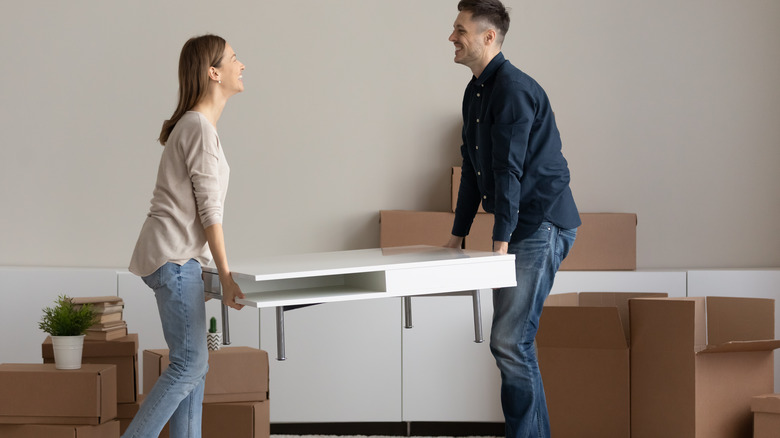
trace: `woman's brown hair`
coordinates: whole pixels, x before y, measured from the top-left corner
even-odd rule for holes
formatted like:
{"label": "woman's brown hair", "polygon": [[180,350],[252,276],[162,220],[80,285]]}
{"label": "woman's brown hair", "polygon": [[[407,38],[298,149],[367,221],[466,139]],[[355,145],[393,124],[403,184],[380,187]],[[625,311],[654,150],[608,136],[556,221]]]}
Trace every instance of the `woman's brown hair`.
{"label": "woman's brown hair", "polygon": [[158,141],[164,146],[176,124],[183,115],[195,106],[208,90],[209,82],[209,67],[220,67],[226,44],[224,39],[215,35],[204,35],[189,39],[182,48],[179,61],[179,95],[177,108],[170,119],[164,121]]}

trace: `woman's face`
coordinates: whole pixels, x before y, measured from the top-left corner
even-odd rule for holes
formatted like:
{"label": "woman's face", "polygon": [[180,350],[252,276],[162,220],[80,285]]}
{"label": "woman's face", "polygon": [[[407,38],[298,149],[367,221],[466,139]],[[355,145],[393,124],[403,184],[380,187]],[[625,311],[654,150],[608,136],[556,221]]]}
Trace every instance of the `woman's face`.
{"label": "woman's face", "polygon": [[228,43],[226,43],[220,66],[217,70],[221,81],[221,87],[223,87],[225,91],[232,91],[234,94],[243,91],[244,87],[242,79],[242,73],[245,67],[237,58],[236,53]]}

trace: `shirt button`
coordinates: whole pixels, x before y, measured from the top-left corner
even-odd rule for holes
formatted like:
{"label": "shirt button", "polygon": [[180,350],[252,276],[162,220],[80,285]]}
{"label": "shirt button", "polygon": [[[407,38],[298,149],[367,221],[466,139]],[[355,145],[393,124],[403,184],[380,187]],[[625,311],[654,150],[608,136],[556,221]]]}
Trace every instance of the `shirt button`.
{"label": "shirt button", "polygon": [[487,199],[487,196],[483,196],[483,199]]}
{"label": "shirt button", "polygon": [[474,147],[476,148],[474,149],[477,149],[478,151],[479,147],[478,145]]}
{"label": "shirt button", "polygon": [[481,172],[479,171],[477,171],[477,175],[480,176],[481,176]]}
{"label": "shirt button", "polygon": [[476,96],[479,97],[480,97],[480,93],[477,93]]}

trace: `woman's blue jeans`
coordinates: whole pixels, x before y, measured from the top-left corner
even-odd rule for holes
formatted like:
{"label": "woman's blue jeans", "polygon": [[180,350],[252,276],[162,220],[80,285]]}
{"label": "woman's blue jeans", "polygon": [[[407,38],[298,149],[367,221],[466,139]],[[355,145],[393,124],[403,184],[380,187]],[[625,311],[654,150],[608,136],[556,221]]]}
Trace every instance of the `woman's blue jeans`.
{"label": "woman's blue jeans", "polygon": [[548,222],[544,222],[534,234],[516,243],[510,243],[508,252],[515,255],[517,286],[493,290],[494,313],[490,343],[490,347],[501,374],[501,401],[506,423],[506,438],[550,437],[549,419],[541,375],[539,370],[534,343],[544,302],[552,288],[556,272],[569,251],[576,237],[576,229],[561,229]]}
{"label": "woman's blue jeans", "polygon": [[150,392],[146,396],[138,412],[123,436],[125,438],[139,438],[156,437],[170,419],[170,438],[201,438],[202,405],[206,373],[208,369],[208,353],[206,337],[207,332],[204,290],[200,264],[193,259],[181,266],[168,262],[148,277],[143,277],[144,282],[155,292],[165,340],[169,348],[170,365],[161,375]]}

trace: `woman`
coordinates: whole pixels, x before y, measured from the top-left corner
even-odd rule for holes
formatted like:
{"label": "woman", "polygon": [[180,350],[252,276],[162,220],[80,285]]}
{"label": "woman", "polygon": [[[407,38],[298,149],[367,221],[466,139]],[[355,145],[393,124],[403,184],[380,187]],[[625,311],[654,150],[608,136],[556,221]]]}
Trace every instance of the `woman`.
{"label": "woman", "polygon": [[156,436],[170,419],[170,434],[172,438],[201,436],[201,415],[204,385],[208,364],[204,289],[200,267],[213,259],[219,272],[224,304],[237,309],[243,308],[234,299],[245,296],[231,276],[226,256],[222,226],[223,206],[228,184],[229,169],[216,129],[217,122],[228,99],[243,90],[242,73],[245,67],[237,58],[231,46],[218,36],[205,35],[189,39],[182,48],[179,63],[179,103],[172,117],[163,123],[159,141],[164,146],[149,214],[143,226],[132,257],[129,269],[154,290],[165,338],[170,351],[170,365],[161,375],[123,436],[128,438]]}

